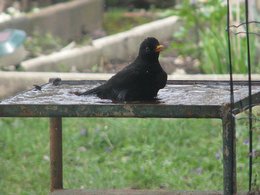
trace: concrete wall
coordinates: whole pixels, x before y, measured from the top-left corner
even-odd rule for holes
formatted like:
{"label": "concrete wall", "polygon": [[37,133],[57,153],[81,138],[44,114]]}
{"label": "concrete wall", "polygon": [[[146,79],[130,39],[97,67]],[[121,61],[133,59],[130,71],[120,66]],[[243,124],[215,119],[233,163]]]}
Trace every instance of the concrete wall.
{"label": "concrete wall", "polygon": [[25,61],[20,64],[27,71],[56,71],[61,72],[73,70],[76,70],[80,72],[85,72],[85,70],[94,65],[98,65],[102,66],[104,62],[114,59],[122,60],[127,61],[136,56],[141,42],[143,39],[149,36],[154,36],[160,41],[164,41],[168,40],[172,38],[172,34],[178,29],[180,25],[177,17],[174,16],[159,20],[136,27],[128,31],[109,36],[94,40],[91,45],[79,48],[58,52],[47,56],[43,56]]}
{"label": "concrete wall", "polygon": [[26,31],[29,35],[35,32],[42,34],[50,33],[64,40],[68,40],[77,39],[81,37],[83,32],[94,32],[94,31],[102,28],[103,0],[77,0],[66,3],[62,3],[58,4],[42,9],[36,13],[30,13],[24,16],[18,17],[0,24],[0,30],[8,28],[17,28]]}

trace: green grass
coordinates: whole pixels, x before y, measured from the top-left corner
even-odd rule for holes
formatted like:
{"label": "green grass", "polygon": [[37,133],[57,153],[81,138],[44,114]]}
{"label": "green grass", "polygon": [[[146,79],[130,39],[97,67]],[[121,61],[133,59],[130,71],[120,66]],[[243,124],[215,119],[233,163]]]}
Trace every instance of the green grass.
{"label": "green grass", "polygon": [[[142,188],[154,189],[162,188],[178,190],[222,190],[222,139],[221,120],[186,119],[188,120],[174,119],[63,119],[64,188],[87,188],[91,189],[118,188]],[[19,194],[23,195],[34,194],[42,195],[48,193],[49,187],[49,128],[47,119],[22,119],[18,118],[12,119],[2,118],[0,122],[0,194]],[[238,178],[239,190],[247,188],[247,145],[243,144],[247,137],[247,131],[245,125],[238,125],[237,131],[238,135],[237,143],[238,147]]]}

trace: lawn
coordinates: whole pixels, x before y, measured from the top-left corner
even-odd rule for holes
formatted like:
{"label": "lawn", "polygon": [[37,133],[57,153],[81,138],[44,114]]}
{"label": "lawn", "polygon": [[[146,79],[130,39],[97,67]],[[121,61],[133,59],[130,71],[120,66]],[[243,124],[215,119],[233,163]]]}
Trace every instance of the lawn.
{"label": "lawn", "polygon": [[[156,189],[161,188],[179,190],[222,190],[222,135],[221,120],[197,119],[129,119],[77,118],[63,119],[64,188],[87,188],[91,189],[118,188],[142,188]],[[1,118],[0,123],[0,194],[41,195],[47,194],[49,189],[49,140],[48,119],[30,118],[17,118],[13,119]],[[237,126],[238,190],[247,190],[247,129],[242,119]],[[259,139],[259,135],[254,137]]]}

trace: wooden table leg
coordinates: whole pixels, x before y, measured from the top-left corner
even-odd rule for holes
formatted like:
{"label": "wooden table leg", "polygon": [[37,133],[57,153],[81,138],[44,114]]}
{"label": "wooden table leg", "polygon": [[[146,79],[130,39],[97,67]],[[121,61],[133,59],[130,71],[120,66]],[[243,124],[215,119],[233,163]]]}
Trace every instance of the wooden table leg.
{"label": "wooden table leg", "polygon": [[62,118],[60,117],[54,117],[50,118],[50,172],[51,176],[50,181],[50,191],[53,191],[57,189],[62,189],[63,187],[63,179],[62,160]]}

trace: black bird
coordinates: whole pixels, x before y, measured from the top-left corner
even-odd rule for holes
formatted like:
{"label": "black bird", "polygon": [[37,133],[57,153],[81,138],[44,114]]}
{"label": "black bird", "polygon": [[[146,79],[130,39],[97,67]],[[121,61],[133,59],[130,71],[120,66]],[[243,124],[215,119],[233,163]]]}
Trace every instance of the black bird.
{"label": "black bird", "polygon": [[160,51],[163,49],[163,45],[160,45],[157,39],[153,37],[147,37],[141,44],[139,49],[139,53],[136,59],[130,64],[112,77],[105,83],[97,87],[82,93],[77,93],[77,95],[84,95],[95,94],[99,97],[103,99],[110,99],[116,101],[127,101],[148,100],[152,100],[156,97],[159,90],[165,87],[167,80],[167,74],[162,68],[160,64],[158,59]]}

